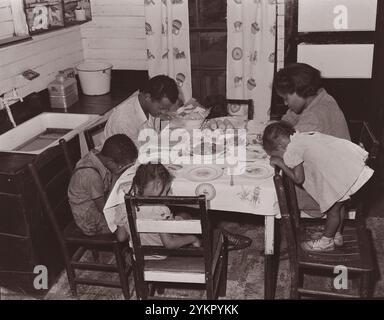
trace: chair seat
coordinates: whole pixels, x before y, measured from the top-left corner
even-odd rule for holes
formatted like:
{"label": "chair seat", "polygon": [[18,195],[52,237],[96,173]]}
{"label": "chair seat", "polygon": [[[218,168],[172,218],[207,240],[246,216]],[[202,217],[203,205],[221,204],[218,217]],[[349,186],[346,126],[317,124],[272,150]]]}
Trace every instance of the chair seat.
{"label": "chair seat", "polygon": [[[205,283],[205,270],[204,257],[200,256],[168,256],[167,258],[160,260],[145,260],[144,275],[146,281],[182,282],[193,283]],[[218,229],[213,232],[212,250],[213,248],[212,263],[212,268],[215,269],[219,259],[224,243],[223,233]]]}
{"label": "chair seat", "polygon": [[158,260],[145,260],[145,271],[151,271],[155,270],[159,271],[176,272],[201,273],[204,273],[204,257],[185,257],[171,256],[164,259]]}
{"label": "chair seat", "polygon": [[[369,247],[369,241],[366,229],[362,226],[357,225],[353,226],[346,225],[343,232],[344,242],[343,246],[335,246],[335,250],[326,252],[309,252],[302,249],[301,246],[298,246],[298,257],[300,266],[315,266],[327,269],[332,269],[338,265],[343,265],[351,271],[365,272],[369,272],[373,270],[373,261]],[[300,226],[299,239],[299,244],[303,241],[310,240],[310,235],[319,230],[319,225],[317,224],[306,223]]]}
{"label": "chair seat", "polygon": [[111,233],[112,234],[108,234],[89,236],[84,234],[80,228],[76,225],[73,220],[65,229],[63,233],[65,241],[68,242],[85,244],[94,245],[108,245],[115,244],[119,243],[115,235]]}

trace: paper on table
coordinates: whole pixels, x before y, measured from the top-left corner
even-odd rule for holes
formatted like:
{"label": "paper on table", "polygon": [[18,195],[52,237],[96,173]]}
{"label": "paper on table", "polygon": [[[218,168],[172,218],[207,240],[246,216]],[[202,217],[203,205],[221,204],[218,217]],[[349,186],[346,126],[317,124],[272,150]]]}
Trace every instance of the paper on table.
{"label": "paper on table", "polygon": [[106,203],[104,207],[104,211],[109,208],[113,207],[121,203],[124,198],[125,192],[126,194],[128,184],[132,181],[137,168],[139,164],[135,164],[135,165],[127,169],[119,178],[112,189]]}

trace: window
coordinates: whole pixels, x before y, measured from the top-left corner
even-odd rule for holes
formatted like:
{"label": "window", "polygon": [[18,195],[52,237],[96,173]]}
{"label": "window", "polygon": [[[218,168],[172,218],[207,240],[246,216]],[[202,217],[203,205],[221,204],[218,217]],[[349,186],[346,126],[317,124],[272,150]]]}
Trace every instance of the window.
{"label": "window", "polygon": [[219,94],[226,95],[226,65],[227,37],[226,14],[227,6],[226,1],[220,0],[189,0],[190,45],[191,49],[192,92],[194,97],[202,102],[208,95]]}
{"label": "window", "polygon": [[[375,27],[378,19],[383,19],[376,7],[382,2],[375,0],[330,0],[326,1],[310,0],[285,0],[285,65],[295,62],[309,63],[320,70],[324,79],[323,84],[325,88],[336,100],[343,111],[347,119],[368,119],[373,112],[372,107],[372,74],[374,59],[375,43],[379,37]],[[285,113],[286,109],[283,102],[274,92],[273,113],[281,115]]]}
{"label": "window", "polygon": [[86,22],[92,20],[91,11],[90,0],[0,0],[0,46],[7,45],[16,42],[31,38],[30,35],[33,35]]}
{"label": "window", "polygon": [[0,45],[28,38],[28,30],[23,9],[23,0],[0,0]]}
{"label": "window", "polygon": [[24,0],[26,16],[30,34],[37,34],[81,23],[91,20],[91,9],[89,0]]}

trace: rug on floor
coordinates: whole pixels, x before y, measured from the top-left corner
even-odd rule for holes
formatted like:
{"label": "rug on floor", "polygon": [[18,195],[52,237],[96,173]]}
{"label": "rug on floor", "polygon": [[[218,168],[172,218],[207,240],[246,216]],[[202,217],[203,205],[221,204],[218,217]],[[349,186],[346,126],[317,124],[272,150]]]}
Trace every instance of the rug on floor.
{"label": "rug on floor", "polygon": [[[232,232],[242,234],[250,237],[253,241],[250,247],[246,249],[237,251],[230,251],[229,256],[227,294],[222,299],[234,300],[239,299],[263,299],[264,295],[264,260],[262,253],[264,246],[264,227],[261,225],[231,222],[226,224],[225,228]],[[67,300],[71,299],[82,300],[122,300],[123,297],[120,289],[96,287],[78,285],[78,297],[73,297],[70,292],[66,274],[64,271],[57,281],[43,298],[47,300]],[[372,217],[368,218],[367,225],[371,232],[377,258],[378,270],[376,277],[376,283],[373,297],[384,298],[384,281],[380,274],[384,269],[384,218]],[[290,287],[288,259],[280,260],[276,292],[276,299],[288,299]],[[198,290],[168,288],[163,295],[176,298],[199,299],[204,298],[203,292]],[[18,293],[0,287],[1,291],[1,299],[34,299],[36,298]],[[100,273],[100,277],[105,280],[114,278],[117,279],[117,276],[106,273]],[[136,299],[133,280],[131,276],[130,283],[130,287],[132,295],[131,299]],[[103,254],[101,258],[107,260],[111,260],[111,256]],[[89,254],[83,258],[91,260],[91,255]],[[80,271],[85,275],[90,272]],[[285,245],[283,239],[282,249]]]}

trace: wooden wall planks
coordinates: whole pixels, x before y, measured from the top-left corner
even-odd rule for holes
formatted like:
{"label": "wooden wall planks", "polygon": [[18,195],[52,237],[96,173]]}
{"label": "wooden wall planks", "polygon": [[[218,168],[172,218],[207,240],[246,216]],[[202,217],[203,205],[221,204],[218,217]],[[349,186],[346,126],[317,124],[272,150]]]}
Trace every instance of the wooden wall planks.
{"label": "wooden wall planks", "polygon": [[[52,81],[59,70],[74,66],[83,60],[83,52],[80,28],[78,25],[70,28],[57,31],[36,36],[30,41],[2,48],[0,48],[0,94],[7,92],[13,88],[17,88],[20,95],[24,97],[31,93],[40,91],[47,88],[48,83]],[[21,73],[28,69],[32,69],[40,73],[40,77],[30,81],[21,76]]]}
{"label": "wooden wall planks", "polygon": [[[85,59],[90,60],[105,60],[113,64],[114,69],[131,70],[147,70],[145,34],[144,4],[143,0],[116,0],[112,2],[107,0],[91,0],[93,20],[86,24],[36,36],[30,41],[6,47],[0,49],[0,95],[14,88],[18,89],[20,95],[24,97],[31,93],[45,89],[54,78],[57,72],[61,69],[72,67]],[[22,77],[21,73],[29,68],[41,73],[39,77],[31,81]]]}
{"label": "wooden wall planks", "polygon": [[112,1],[104,0],[91,0],[92,13],[93,17],[91,22],[84,24],[81,29],[85,60],[104,60],[113,64],[114,69],[131,70],[147,70],[146,55],[144,5],[144,0],[116,0]]}

